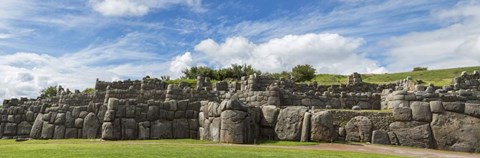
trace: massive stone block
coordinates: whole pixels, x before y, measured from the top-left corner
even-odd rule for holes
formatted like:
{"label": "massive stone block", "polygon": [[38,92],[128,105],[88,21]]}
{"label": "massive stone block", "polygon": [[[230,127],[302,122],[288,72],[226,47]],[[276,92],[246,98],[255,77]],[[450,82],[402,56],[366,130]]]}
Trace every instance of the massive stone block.
{"label": "massive stone block", "polygon": [[40,138],[42,132],[43,122],[43,114],[41,113],[39,114],[38,114],[34,122],[30,133],[30,137],[33,138]]}
{"label": "massive stone block", "polygon": [[63,139],[65,135],[65,131],[66,129],[64,125],[55,125],[54,133],[53,138],[54,139]]}
{"label": "massive stone block", "polygon": [[311,118],[311,127],[310,140],[313,141],[331,141],[334,139],[335,131],[333,124],[333,117],[330,111],[323,111],[315,113],[314,113]]}
{"label": "massive stone block", "polygon": [[114,133],[113,123],[111,122],[104,122],[102,125],[102,136],[101,138],[105,140],[114,140],[118,138],[118,136],[115,136]]}
{"label": "massive stone block", "polygon": [[448,111],[454,112],[463,113],[465,108],[465,104],[462,102],[443,102],[444,109]]}
{"label": "massive stone block", "polygon": [[398,107],[393,109],[393,117],[394,121],[410,121],[412,118],[412,110],[408,107]]}
{"label": "massive stone block", "polygon": [[180,139],[185,138],[189,138],[189,131],[188,120],[186,119],[174,119],[173,122],[173,138]]}
{"label": "massive stone block", "polygon": [[6,135],[11,136],[15,136],[17,131],[17,124],[15,123],[6,123],[4,129],[3,134]]}
{"label": "massive stone block", "polygon": [[480,118],[472,117],[467,115],[450,112],[446,112],[442,114],[434,114],[433,119],[430,125],[431,125],[432,130],[438,149],[468,152],[480,152]]}
{"label": "massive stone block", "polygon": [[158,121],[152,122],[150,135],[152,139],[160,139],[173,138],[172,121],[163,121],[156,120]]}
{"label": "massive stone block", "polygon": [[373,125],[371,121],[367,117],[363,116],[357,116],[353,118],[346,124],[345,128],[346,132],[346,141],[363,142],[368,142],[371,140],[371,136],[373,128]]}
{"label": "massive stone block", "polygon": [[411,104],[412,114],[412,119],[416,121],[430,122],[432,118],[432,115],[430,109],[430,104],[427,102],[414,102]]}
{"label": "massive stone block", "polygon": [[307,110],[307,108],[303,106],[292,106],[281,110],[279,114],[275,128],[275,132],[280,140],[296,140],[296,141],[300,140],[301,131],[301,127],[303,119],[304,114]]}
{"label": "massive stone block", "polygon": [[280,109],[275,106],[270,105],[268,106],[263,106],[261,110],[262,110],[262,114],[261,125],[263,126],[270,127],[274,127],[276,123],[277,117],[280,110]]}
{"label": "massive stone block", "polygon": [[432,148],[434,147],[434,143],[432,133],[432,131],[429,124],[422,122],[412,121],[410,122],[394,122],[389,125],[390,130],[394,132],[398,140],[400,145],[404,146],[408,146],[424,148]]}
{"label": "massive stone block", "polygon": [[44,121],[43,124],[41,136],[40,138],[43,139],[49,139],[53,138],[54,129],[54,125],[52,124],[47,123],[49,122]]}
{"label": "massive stone block", "polygon": [[391,145],[389,136],[387,132],[383,130],[374,130],[372,133],[372,144],[378,144]]}
{"label": "massive stone block", "polygon": [[467,114],[475,117],[480,118],[480,104],[476,103],[466,103],[465,106],[465,114]]}
{"label": "massive stone block", "polygon": [[18,123],[17,130],[17,135],[30,135],[31,129],[32,129],[32,125],[26,121],[22,121],[19,125]]}
{"label": "massive stone block", "polygon": [[135,120],[136,119],[127,118],[129,119],[122,119],[122,139],[127,140],[131,140],[136,139],[138,135],[137,130],[138,125],[137,124]]}
{"label": "massive stone block", "polygon": [[305,142],[309,141],[310,137],[311,119],[310,121],[311,117],[311,113],[309,112],[305,112],[304,117],[302,124],[302,128],[301,137],[300,141]]}
{"label": "massive stone block", "polygon": [[220,141],[226,143],[235,143],[239,144],[243,143],[247,143],[246,140],[248,140],[248,121],[247,113],[242,111],[236,110],[226,110],[221,113],[221,122]]}
{"label": "massive stone block", "polygon": [[83,123],[82,138],[93,139],[97,138],[97,134],[101,124],[100,123],[97,116],[93,113],[89,113],[85,118]]}

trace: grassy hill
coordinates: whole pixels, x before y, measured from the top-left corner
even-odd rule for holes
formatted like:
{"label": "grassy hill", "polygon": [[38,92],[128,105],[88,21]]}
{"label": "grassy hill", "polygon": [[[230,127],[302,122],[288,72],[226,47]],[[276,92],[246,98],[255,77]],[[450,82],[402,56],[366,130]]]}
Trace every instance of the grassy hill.
{"label": "grassy hill", "polygon": [[[480,65],[475,67],[468,67],[456,68],[442,69],[422,71],[408,72],[393,73],[379,74],[362,74],[362,81],[369,83],[378,83],[376,84],[394,82],[398,80],[404,79],[408,76],[412,77],[415,80],[422,80],[427,83],[432,83],[437,86],[448,85],[452,83],[452,79],[457,76],[463,71],[468,71],[466,72],[471,73],[475,70],[480,70]],[[346,83],[347,77],[342,75],[324,74],[319,74],[313,79],[320,84],[326,84],[324,85],[333,84],[337,84]]]}

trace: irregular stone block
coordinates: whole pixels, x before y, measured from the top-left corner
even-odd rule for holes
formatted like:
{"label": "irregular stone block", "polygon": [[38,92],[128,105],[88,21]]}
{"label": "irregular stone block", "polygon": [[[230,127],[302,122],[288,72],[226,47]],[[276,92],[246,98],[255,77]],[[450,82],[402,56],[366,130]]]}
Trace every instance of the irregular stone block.
{"label": "irregular stone block", "polygon": [[36,139],[40,138],[41,136],[43,124],[44,120],[43,122],[43,114],[41,113],[39,113],[36,118],[33,124],[32,128],[30,132],[30,137]]}
{"label": "irregular stone block", "polygon": [[115,136],[114,134],[114,130],[113,123],[111,122],[104,122],[102,125],[102,139],[107,140],[114,140],[118,138],[120,136]]}
{"label": "irregular stone block", "polygon": [[277,117],[279,113],[280,109],[275,106],[269,105],[267,106],[262,106],[262,112],[261,125],[263,126],[270,127],[274,127],[276,123]]}
{"label": "irregular stone block", "polygon": [[383,130],[374,130],[372,133],[372,144],[379,144],[390,145],[391,143],[390,144],[390,139],[387,132]]}
{"label": "irregular stone block", "polygon": [[389,125],[390,130],[394,132],[398,141],[400,145],[405,146],[409,146],[423,148],[433,148],[433,140],[432,131],[429,124],[427,123],[420,122],[414,121],[410,121],[412,122],[394,122]]}
{"label": "irregular stone block", "polygon": [[301,127],[303,119],[304,114],[307,110],[307,108],[303,106],[291,106],[281,110],[280,111],[275,128],[275,131],[277,135],[280,140],[292,140],[290,141],[296,140],[296,141],[300,140],[301,131]]}
{"label": "irregular stone block", "polygon": [[27,111],[25,115],[27,123],[28,122],[33,122],[35,120],[35,116],[34,112],[30,111]]}
{"label": "irregular stone block", "polygon": [[247,113],[239,110],[226,110],[221,113],[221,123],[220,128],[221,126],[220,135],[220,141],[226,143],[237,143],[235,144],[248,143],[246,142],[248,135],[248,125],[245,124],[249,121],[247,117]]}
{"label": "irregular stone block", "polygon": [[465,103],[465,114],[467,114],[475,117],[480,118],[480,104],[476,103]]}
{"label": "irregular stone block", "polygon": [[83,126],[84,119],[80,118],[76,118],[78,119],[75,119],[75,123],[74,127],[77,128],[82,128]]}
{"label": "irregular stone block", "polygon": [[442,114],[433,114],[433,119],[430,125],[431,125],[432,132],[436,141],[436,145],[438,149],[445,150],[459,151],[466,152],[480,152],[480,134],[480,118],[473,117],[466,115],[447,111]]}
{"label": "irregular stone block", "polygon": [[412,110],[410,108],[406,107],[398,107],[393,109],[393,117],[394,121],[411,121],[412,117]]}
{"label": "irregular stone block", "polygon": [[19,125],[18,123],[17,130],[17,135],[30,135],[30,133],[32,129],[32,125],[26,121],[22,121]]}
{"label": "irregular stone block", "polygon": [[180,138],[189,138],[189,131],[188,120],[186,119],[174,119],[173,122],[173,138],[177,139]]}
{"label": "irregular stone block", "polygon": [[55,128],[54,132],[53,139],[63,139],[65,135],[65,130],[66,130],[65,126],[61,125],[56,125]]}
{"label": "irregular stone block", "polygon": [[55,118],[54,124],[57,125],[61,125],[65,124],[65,122],[66,118],[65,113],[58,113]]}
{"label": "irregular stone block", "polygon": [[41,136],[40,138],[43,139],[49,139],[53,138],[54,129],[54,125],[52,124],[47,123],[49,122],[44,121],[43,124]]}
{"label": "irregular stone block", "polygon": [[373,128],[373,125],[371,121],[367,117],[363,116],[357,116],[353,118],[348,122],[347,123],[345,127],[346,133],[346,141],[363,142],[368,142],[371,140],[371,136]]}
{"label": "irregular stone block", "polygon": [[443,102],[444,109],[448,111],[460,113],[463,113],[465,108],[465,104],[462,102]]}
{"label": "irregular stone block", "polygon": [[221,123],[221,119],[219,118],[214,118],[210,124],[209,128],[209,132],[210,134],[209,138],[211,138],[211,140],[215,142],[219,142],[220,140],[220,135]]}
{"label": "irregular stone block", "polygon": [[115,113],[117,113],[113,110],[107,110],[104,117],[104,122],[112,122],[115,118]]}
{"label": "irregular stone block", "polygon": [[173,138],[172,127],[172,121],[167,121],[161,120],[163,121],[156,120],[158,121],[152,122],[151,128],[151,132],[150,135],[152,139],[162,139]]}
{"label": "irregular stone block", "polygon": [[79,131],[75,128],[66,128],[65,133],[65,138],[68,139],[73,139],[78,138],[77,131]]}
{"label": "irregular stone block", "polygon": [[125,117],[127,118],[131,118],[135,117],[135,111],[136,107],[133,105],[130,105],[126,106],[126,112]]}
{"label": "irregular stone block", "polygon": [[310,140],[313,141],[326,141],[330,142],[334,139],[335,131],[333,124],[333,117],[330,111],[319,111],[321,112],[314,113],[311,118],[311,129]]}
{"label": "irregular stone block", "polygon": [[127,140],[131,140],[136,139],[138,135],[137,130],[138,125],[137,124],[135,120],[136,119],[122,119],[122,131],[123,131],[122,135],[122,139]]}
{"label": "irregular stone block", "polygon": [[149,106],[148,108],[147,115],[147,119],[150,121],[154,121],[159,119],[159,107],[157,106]]}
{"label": "irregular stone block", "polygon": [[302,130],[301,137],[300,141],[303,142],[308,142],[310,137],[310,128],[311,124],[310,122],[311,114],[310,112],[307,112],[304,114],[304,118],[302,124]]}
{"label": "irregular stone block", "polygon": [[6,123],[4,129],[3,134],[6,135],[11,136],[15,136],[17,131],[17,124],[15,123]]}
{"label": "irregular stone block", "polygon": [[412,115],[412,119],[416,121],[430,122],[432,118],[432,115],[430,109],[430,104],[427,102],[413,102],[411,105]]}
{"label": "irregular stone block", "polygon": [[85,118],[84,122],[83,123],[82,138],[93,139],[97,138],[97,134],[100,127],[100,122],[97,117],[94,113],[89,113]]}
{"label": "irregular stone block", "polygon": [[444,108],[442,102],[443,101],[430,101],[430,109],[432,113],[442,113],[444,112]]}

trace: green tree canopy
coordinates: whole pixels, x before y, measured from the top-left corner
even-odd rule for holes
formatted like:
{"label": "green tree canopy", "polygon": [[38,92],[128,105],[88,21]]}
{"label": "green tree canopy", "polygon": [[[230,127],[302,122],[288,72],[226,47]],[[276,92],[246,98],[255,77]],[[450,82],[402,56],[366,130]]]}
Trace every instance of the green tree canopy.
{"label": "green tree canopy", "polygon": [[41,96],[39,97],[43,98],[47,98],[52,97],[57,95],[57,86],[49,86],[49,87],[42,89],[40,93],[41,93]]}
{"label": "green tree canopy", "polygon": [[293,68],[292,69],[292,75],[295,79],[296,81],[300,82],[304,81],[308,81],[312,80],[315,76],[315,72],[316,70],[310,65],[306,64],[304,65],[298,65]]}

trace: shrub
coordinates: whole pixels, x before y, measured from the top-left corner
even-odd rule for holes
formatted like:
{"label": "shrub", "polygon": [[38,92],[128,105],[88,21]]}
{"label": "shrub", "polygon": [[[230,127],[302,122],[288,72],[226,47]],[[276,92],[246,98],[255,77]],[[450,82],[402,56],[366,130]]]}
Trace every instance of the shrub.
{"label": "shrub", "polygon": [[296,81],[300,82],[304,81],[308,81],[312,80],[315,76],[315,72],[316,70],[310,65],[306,64],[304,65],[298,65],[293,68],[292,69],[292,75],[295,79]]}
{"label": "shrub", "polygon": [[413,72],[418,71],[426,71],[429,69],[426,67],[414,67],[413,70]]}

